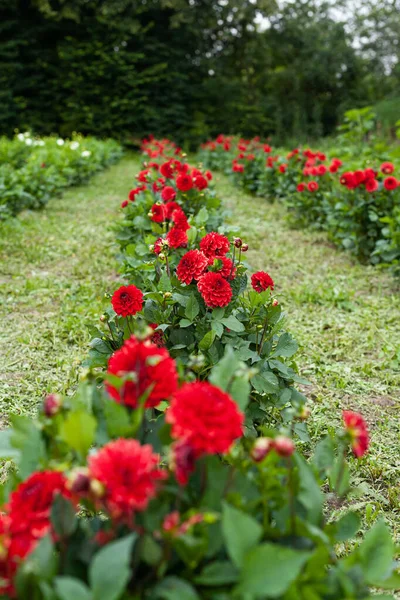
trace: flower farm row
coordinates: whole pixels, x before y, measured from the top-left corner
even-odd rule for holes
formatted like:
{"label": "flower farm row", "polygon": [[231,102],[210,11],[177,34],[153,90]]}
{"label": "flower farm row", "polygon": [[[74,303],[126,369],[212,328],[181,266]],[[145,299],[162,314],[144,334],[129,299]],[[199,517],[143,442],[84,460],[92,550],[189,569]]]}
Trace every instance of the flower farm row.
{"label": "flower farm row", "polygon": [[261,143],[259,138],[246,140],[220,135],[214,140],[203,144],[200,155],[203,162],[209,168],[222,170],[231,175],[236,183],[252,193],[269,199],[284,198],[290,211],[289,216],[291,223],[296,226],[307,226],[327,231],[330,239],[338,245],[351,251],[363,262],[382,263],[391,267],[395,273],[400,274],[400,182],[395,175],[395,165],[388,161],[380,163],[369,156],[360,157],[357,161],[333,157],[329,158],[325,153],[308,149],[302,151],[297,148],[283,155],[276,154],[269,144]]}
{"label": "flower farm row", "polygon": [[33,138],[29,132],[17,134],[14,139],[0,138],[0,220],[17,214],[25,209],[38,209],[43,207],[47,202],[64,188],[84,182],[94,174],[119,158],[122,154],[122,147],[113,140],[102,141],[93,138],[76,135],[70,141],[55,137]]}
{"label": "flower farm row", "polygon": [[[328,434],[311,449],[305,424],[310,412],[295,384],[306,383],[298,374],[294,357],[298,346],[290,334],[282,329],[283,315],[272,277],[265,270],[252,274],[248,286],[247,243],[223,225],[221,205],[212,188],[212,174],[189,166],[172,142],[149,139],[142,143],[147,162],[123,203],[123,219],[117,229],[126,284],[113,292],[109,309],[101,316],[102,328],[94,328],[85,377],[73,397],[46,396],[38,420],[12,416],[12,430],[1,433],[2,456],[12,456],[19,467],[6,483],[0,523],[0,568],[3,598],[69,600],[166,599],[255,600],[260,598],[327,600],[368,598],[373,588],[398,589],[400,577],[395,571],[393,540],[382,520],[357,541],[359,517],[344,507],[349,490],[349,460],[362,460],[370,442],[362,415],[348,411],[343,413],[343,429]],[[332,506],[344,508],[339,517],[333,518]]]}

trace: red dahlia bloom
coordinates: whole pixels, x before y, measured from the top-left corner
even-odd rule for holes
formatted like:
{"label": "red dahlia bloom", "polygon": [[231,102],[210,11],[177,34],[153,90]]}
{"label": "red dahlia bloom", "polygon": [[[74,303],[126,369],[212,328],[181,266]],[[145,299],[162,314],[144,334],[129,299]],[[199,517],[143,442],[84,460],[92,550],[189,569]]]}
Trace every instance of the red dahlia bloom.
{"label": "red dahlia bloom", "polygon": [[306,186],[305,183],[302,182],[297,185],[297,190],[298,192],[302,192],[304,191]]}
{"label": "red dahlia bloom", "polygon": [[166,238],[172,248],[186,247],[188,242],[188,237],[185,231],[176,227],[174,227],[167,233]]}
{"label": "red dahlia bloom", "polygon": [[154,253],[158,255],[159,254],[160,254],[162,250],[163,238],[160,237],[155,241],[154,246]]}
{"label": "red dahlia bloom", "polygon": [[174,224],[175,228],[179,229],[183,231],[187,231],[190,227],[185,214],[183,210],[180,208],[177,209],[172,212],[172,220]]}
{"label": "red dahlia bloom", "polygon": [[228,305],[232,298],[232,290],[230,285],[226,279],[219,273],[209,272],[203,275],[199,280],[197,285],[198,289],[202,296],[206,305],[210,308],[224,307]]}
{"label": "red dahlia bloom", "polygon": [[151,211],[152,214],[151,219],[152,221],[157,223],[161,223],[166,220],[166,216],[165,205],[159,204],[153,204]]}
{"label": "red dahlia bloom", "polygon": [[356,185],[357,186],[364,182],[365,180],[365,175],[364,171],[360,170],[356,170],[353,174],[353,175]]}
{"label": "red dahlia bloom", "polygon": [[378,190],[379,186],[379,184],[377,180],[373,178],[370,178],[366,180],[365,185],[366,190],[370,193],[372,193]]}
{"label": "red dahlia bloom", "polygon": [[181,210],[181,209],[180,205],[176,202],[172,201],[165,203],[165,214],[167,219],[171,219],[172,216],[174,211],[177,210]]}
{"label": "red dahlia bloom", "polygon": [[177,267],[176,272],[178,279],[182,282],[188,285],[194,280],[200,279],[208,264],[208,259],[201,251],[194,249],[186,253],[181,259]]}
{"label": "red dahlia bloom", "polygon": [[352,172],[346,172],[341,175],[340,180],[341,185],[345,186],[349,189],[353,189],[356,187],[356,183]]}
{"label": "red dahlia bloom", "polygon": [[175,200],[176,194],[176,193],[175,189],[171,186],[165,186],[161,193],[161,196],[164,202],[167,202]]}
{"label": "red dahlia bloom", "polygon": [[150,171],[148,170],[150,169],[147,169],[140,171],[137,177],[138,180],[143,183],[147,183],[147,179]]}
{"label": "red dahlia bloom", "polygon": [[128,202],[129,201],[125,200],[121,203],[121,208],[126,208],[128,206]]}
{"label": "red dahlia bloom", "polygon": [[322,176],[326,174],[327,172],[327,167],[324,165],[319,165],[317,168],[318,175]]}
{"label": "red dahlia bloom", "polygon": [[143,292],[133,285],[128,286],[122,286],[114,292],[111,301],[114,310],[118,315],[126,317],[127,316],[134,315],[143,308]]}
{"label": "red dahlia bloom", "polygon": [[164,338],[163,331],[157,329],[158,325],[157,323],[150,323],[149,326],[153,331],[151,335],[151,342],[157,346],[159,348],[164,348],[165,346],[165,342]]}
{"label": "red dahlia bloom", "polygon": [[214,272],[221,274],[224,278],[229,279],[234,279],[236,275],[236,268],[233,264],[232,260],[227,257],[214,257],[213,259],[209,259],[209,265],[212,266],[214,265],[214,261],[217,261],[216,265],[213,269]]}
{"label": "red dahlia bloom", "polygon": [[398,183],[395,177],[390,176],[385,178],[383,184],[386,190],[391,191],[397,188],[398,187]]}
{"label": "red dahlia bloom", "polygon": [[137,188],[130,190],[130,191],[128,196],[130,201],[134,201],[137,194],[139,193],[138,188]]}
{"label": "red dahlia bloom", "polygon": [[333,164],[332,163],[329,167],[329,172],[332,173],[336,173],[338,171],[339,167],[337,165]]}
{"label": "red dahlia bloom", "polygon": [[178,441],[171,445],[171,451],[170,468],[175,474],[175,476],[179,484],[183,486],[187,484],[190,475],[195,469],[196,454],[195,451],[190,444],[184,441]]}
{"label": "red dahlia bloom", "polygon": [[365,180],[371,179],[375,179],[375,176],[378,174],[371,168],[366,168],[364,171],[364,176]]}
{"label": "red dahlia bloom", "polygon": [[89,473],[90,478],[99,482],[104,486],[104,494],[101,499],[102,503],[113,518],[126,520],[130,525],[133,511],[142,511],[146,509],[151,499],[156,496],[158,482],[166,478],[166,473],[158,467],[159,463],[159,455],[153,453],[152,445],[142,445],[135,439],[118,439],[107,444],[95,454],[89,457],[88,461]]}
{"label": "red dahlia bloom", "polygon": [[209,258],[224,256],[229,252],[230,248],[230,243],[227,237],[216,232],[209,232],[200,242],[200,250]]}
{"label": "red dahlia bloom", "polygon": [[316,192],[319,188],[319,184],[315,181],[310,181],[307,185],[307,187],[308,191],[312,192]]}
{"label": "red dahlia bloom", "polygon": [[287,169],[287,165],[286,164],[283,164],[279,165],[279,170],[281,173],[285,173]]}
{"label": "red dahlia bloom", "polygon": [[383,174],[390,175],[394,172],[395,169],[393,164],[390,162],[385,162],[381,165],[380,169]]}
{"label": "red dahlia bloom", "polygon": [[197,457],[206,454],[225,453],[229,451],[234,441],[243,435],[242,427],[244,420],[244,416],[239,410],[236,404],[228,394],[207,382],[195,382],[184,385],[176,392],[166,413],[166,421],[172,425],[172,437],[185,442],[194,449]]}
{"label": "red dahlia bloom", "polygon": [[350,411],[343,411],[343,419],[346,430],[350,437],[353,451],[356,457],[360,458],[367,452],[369,444],[369,437],[366,423],[362,416],[358,413]]}
{"label": "red dahlia bloom", "polygon": [[165,177],[169,179],[172,179],[174,175],[173,173],[173,169],[171,163],[171,161],[166,161],[168,162],[163,163],[160,168],[160,173]]}
{"label": "red dahlia bloom", "polygon": [[186,173],[181,173],[176,179],[176,183],[177,187],[180,191],[185,192],[189,191],[193,186],[193,180],[191,176]]}
{"label": "red dahlia bloom", "polygon": [[177,373],[175,363],[166,349],[160,348],[148,341],[140,342],[133,336],[125,341],[124,345],[111,356],[108,363],[107,373],[114,375],[124,380],[119,390],[110,383],[106,383],[107,392],[119,403],[134,408],[143,394],[148,394],[145,404],[147,408],[156,407],[161,401],[169,398],[175,391],[177,387]]}
{"label": "red dahlia bloom", "polygon": [[254,290],[259,293],[268,289],[269,287],[272,291],[274,288],[274,282],[268,273],[261,271],[254,273],[251,277],[251,283]]}
{"label": "red dahlia bloom", "polygon": [[201,174],[194,178],[194,184],[197,189],[200,190],[206,189],[208,186],[208,182],[206,178]]}
{"label": "red dahlia bloom", "polygon": [[211,171],[207,170],[205,173],[205,175],[208,181],[211,181],[213,178]]}
{"label": "red dahlia bloom", "polygon": [[232,168],[233,172],[240,172],[240,173],[244,172],[244,165],[235,163]]}

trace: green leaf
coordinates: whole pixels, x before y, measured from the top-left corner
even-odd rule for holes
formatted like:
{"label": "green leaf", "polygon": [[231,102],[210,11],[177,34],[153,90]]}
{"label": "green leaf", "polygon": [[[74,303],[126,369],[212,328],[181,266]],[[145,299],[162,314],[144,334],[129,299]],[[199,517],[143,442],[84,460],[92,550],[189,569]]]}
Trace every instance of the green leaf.
{"label": "green leaf", "polygon": [[90,591],[86,585],[79,580],[72,577],[66,576],[60,576],[55,579],[55,589],[58,597],[62,600],[91,600],[92,597]]}
{"label": "green leaf", "polygon": [[104,547],[95,554],[94,558],[89,567],[89,579],[93,600],[117,600],[123,593],[130,578],[130,564],[132,549],[134,543],[136,539],[136,534],[132,534],[109,544]]}
{"label": "green leaf", "polygon": [[158,284],[158,287],[159,291],[166,292],[171,292],[172,290],[172,286],[170,278],[166,272],[164,271],[162,275]]}
{"label": "green leaf", "polygon": [[258,374],[251,378],[251,383],[256,390],[260,393],[271,394],[277,393],[279,389],[279,383],[278,379],[275,374],[269,371],[265,371]]}
{"label": "green leaf", "polygon": [[222,515],[222,530],[228,554],[237,567],[242,567],[244,558],[247,552],[259,542],[262,536],[262,527],[257,521],[247,514],[235,508],[224,501]]}
{"label": "green leaf", "polygon": [[234,378],[238,366],[238,362],[234,351],[231,346],[226,346],[224,356],[212,369],[209,379],[211,383],[225,391],[228,389],[229,384]]}
{"label": "green leaf", "polygon": [[0,430],[0,458],[4,458],[17,459],[20,455],[20,451],[12,445],[13,430],[11,429]]}
{"label": "green leaf", "polygon": [[104,403],[104,413],[106,421],[108,435],[113,438],[118,437],[123,437],[127,435],[131,429],[131,423],[129,413],[125,406],[113,400],[107,398]]}
{"label": "green leaf", "polygon": [[206,224],[209,216],[207,209],[203,206],[197,214],[194,220],[196,225],[200,227]]}
{"label": "green leaf", "polygon": [[222,324],[218,321],[211,321],[211,326],[212,330],[214,330],[217,336],[218,337],[220,338],[223,334],[224,329]]}
{"label": "green leaf", "polygon": [[12,415],[10,419],[13,426],[13,432],[11,438],[11,442],[14,447],[20,450],[20,456],[19,469],[21,478],[25,479],[34,471],[38,468],[41,462],[45,459],[46,453],[44,442],[42,438],[41,432],[33,421],[27,417],[16,415]]}
{"label": "green leaf", "polygon": [[360,527],[361,522],[359,516],[353,512],[349,512],[344,515],[340,517],[334,525],[335,535],[335,540],[339,542],[343,542],[354,537],[358,531]]}
{"label": "green leaf", "polygon": [[212,313],[212,317],[213,319],[218,321],[222,319],[224,316],[225,312],[225,308],[222,308],[221,307],[213,309]]}
{"label": "green leaf", "polygon": [[76,512],[72,503],[60,494],[54,499],[51,509],[51,520],[55,533],[61,538],[69,537],[75,530],[77,525]]}
{"label": "green leaf", "polygon": [[207,565],[195,579],[195,583],[206,586],[214,586],[225,585],[235,583],[238,579],[238,572],[234,565],[227,561],[218,561]]}
{"label": "green leaf", "polygon": [[231,315],[229,317],[223,318],[221,320],[221,324],[222,322],[225,326],[225,327],[235,332],[239,333],[244,331],[245,329],[244,325],[235,317],[235,316]]}
{"label": "green leaf", "polygon": [[295,460],[299,473],[299,490],[297,497],[303,506],[308,516],[308,520],[314,525],[318,525],[322,517],[323,496],[314,474],[311,466],[306,461],[304,458],[296,454],[295,456]]}
{"label": "green leaf", "polygon": [[173,576],[170,576],[161,581],[154,589],[153,594],[154,600],[201,600],[194,588],[190,584],[183,580]]}
{"label": "green leaf", "polygon": [[265,598],[277,598],[286,592],[293,581],[295,581],[300,574],[303,567],[312,554],[311,552],[300,551],[270,543],[265,543],[249,551],[245,556],[240,576],[240,583],[237,589],[238,592],[247,596],[255,596]]}
{"label": "green leaf", "polygon": [[250,393],[251,387],[247,377],[243,376],[241,377],[236,377],[232,383],[229,389],[229,393],[231,397],[235,400],[240,410],[244,412],[248,404],[249,400]]}
{"label": "green leaf", "polygon": [[187,319],[181,319],[179,323],[179,325],[181,328],[185,328],[191,326],[193,322]]}
{"label": "green leaf", "polygon": [[214,342],[216,335],[215,331],[211,330],[207,332],[199,343],[199,346],[200,350],[208,350]]}
{"label": "green leaf", "polygon": [[69,446],[80,454],[84,459],[90,447],[94,441],[97,424],[96,419],[86,411],[80,410],[69,413],[60,428],[60,436]]}
{"label": "green leaf", "polygon": [[193,293],[189,298],[187,304],[186,303],[185,315],[188,319],[189,321],[193,322],[193,321],[198,314],[199,312],[199,305],[197,300]]}
{"label": "green leaf", "polygon": [[297,352],[298,348],[298,344],[294,338],[290,334],[286,332],[279,337],[278,343],[271,357],[291,357]]}
{"label": "green leaf", "polygon": [[390,533],[383,520],[379,520],[367,533],[358,550],[367,584],[379,586],[379,582],[386,579],[391,574],[391,570],[394,553],[394,544]]}

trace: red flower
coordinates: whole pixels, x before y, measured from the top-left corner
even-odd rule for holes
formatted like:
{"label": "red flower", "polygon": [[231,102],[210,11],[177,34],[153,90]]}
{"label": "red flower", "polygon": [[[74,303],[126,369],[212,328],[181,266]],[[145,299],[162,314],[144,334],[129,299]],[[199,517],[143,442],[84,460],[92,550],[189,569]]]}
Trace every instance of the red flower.
{"label": "red flower", "polygon": [[178,279],[182,282],[188,285],[194,280],[200,279],[208,264],[207,258],[201,251],[194,249],[186,253],[181,259],[177,267],[176,272]]}
{"label": "red flower", "polygon": [[151,211],[152,214],[151,219],[152,221],[157,223],[161,223],[166,220],[166,216],[165,205],[159,204],[153,204]]}
{"label": "red flower", "polygon": [[220,273],[208,272],[201,277],[198,282],[197,287],[203,298],[206,305],[210,308],[224,307],[228,305],[232,298],[232,291],[231,287],[225,278]]}
{"label": "red flower", "polygon": [[173,176],[173,171],[171,163],[171,161],[170,161],[163,163],[160,168],[160,173],[165,177],[169,179],[172,179],[174,175]]}
{"label": "red flower", "polygon": [[167,233],[166,238],[172,248],[176,248],[183,247],[187,246],[188,238],[186,232],[176,227],[174,227]]}
{"label": "red flower", "polygon": [[336,173],[338,171],[339,167],[335,164],[331,164],[329,167],[329,172],[332,173]]}
{"label": "red flower", "polygon": [[317,171],[318,175],[322,176],[326,174],[327,170],[327,167],[324,165],[320,165],[317,167]]}
{"label": "red flower", "polygon": [[130,201],[134,201],[135,200],[135,196],[139,193],[138,188],[137,188],[130,190],[130,191],[128,196]]}
{"label": "red flower", "polygon": [[283,164],[279,165],[279,170],[281,173],[285,173],[287,169],[287,165],[286,164]]}
{"label": "red flower", "polygon": [[140,171],[137,177],[138,180],[143,183],[147,183],[147,179],[149,174],[149,169],[145,169],[145,170]]}
{"label": "red flower", "polygon": [[298,192],[302,192],[304,191],[306,186],[305,183],[302,182],[297,185],[297,190]]}
{"label": "red flower", "polygon": [[176,392],[166,413],[166,421],[172,425],[172,437],[185,442],[193,448],[197,457],[206,454],[225,453],[229,451],[234,441],[243,435],[242,427],[244,420],[244,416],[239,410],[236,404],[228,394],[207,382],[193,382],[185,385]]}
{"label": "red flower", "polygon": [[397,188],[398,187],[398,183],[395,177],[390,176],[385,178],[383,184],[386,190],[391,191]]}
{"label": "red flower", "polygon": [[381,165],[380,169],[383,174],[390,175],[394,172],[395,169],[393,164],[389,162],[385,162]]}
{"label": "red flower", "polygon": [[139,399],[144,393],[148,394],[145,404],[146,407],[156,407],[161,401],[169,398],[175,391],[177,387],[177,374],[175,362],[170,356],[166,349],[160,348],[148,341],[140,342],[133,335],[130,339],[126,340],[122,348],[116,351],[109,359],[107,373],[123,379],[122,386],[118,389],[110,383],[106,383],[107,392],[119,403],[135,408]]}
{"label": "red flower", "polygon": [[251,277],[251,283],[254,290],[259,293],[268,289],[269,287],[272,291],[274,288],[274,282],[268,273],[261,271],[254,273]]}
{"label": "red flower", "polygon": [[172,220],[174,224],[175,228],[179,229],[183,231],[187,231],[190,227],[185,214],[183,210],[180,208],[177,209],[172,212]]}
{"label": "red flower", "polygon": [[353,189],[356,187],[356,183],[352,172],[346,172],[341,175],[340,180],[341,185],[345,186],[349,189]]}
{"label": "red flower", "polygon": [[133,285],[122,286],[117,290],[114,293],[111,300],[114,310],[118,315],[126,317],[127,316],[134,315],[143,308],[143,292]]}
{"label": "red flower", "polygon": [[157,329],[158,325],[157,323],[150,323],[149,326],[153,331],[151,335],[151,342],[157,346],[159,348],[164,348],[165,346],[165,342],[164,338],[163,331]]}
{"label": "red flower", "polygon": [[191,176],[185,173],[181,173],[176,179],[176,183],[177,187],[180,191],[185,192],[189,191],[193,186],[193,180]]}
{"label": "red flower", "polygon": [[156,496],[158,482],[166,478],[166,472],[158,468],[160,457],[153,453],[151,444],[142,445],[135,439],[118,439],[107,444],[88,459],[89,475],[91,479],[95,480],[104,486],[104,492],[101,498],[101,502],[113,518],[125,520],[130,524],[134,511],[142,511],[146,509],[151,499]]}
{"label": "red flower", "polygon": [[356,170],[353,174],[354,179],[356,186],[358,186],[365,181],[365,175],[364,171],[360,170]]}
{"label": "red flower", "polygon": [[307,187],[308,191],[312,192],[316,192],[319,188],[319,187],[318,183],[314,181],[310,181],[307,185]]}
{"label": "red flower", "polygon": [[208,182],[206,178],[201,174],[194,178],[194,184],[197,189],[200,190],[206,189],[208,186]]}
{"label": "red flower", "polygon": [[244,165],[235,163],[232,168],[233,172],[238,172],[243,173],[244,171]]}
{"label": "red flower", "polygon": [[209,232],[200,242],[200,250],[209,258],[224,256],[229,252],[230,246],[229,241],[227,237],[216,232]]}
{"label": "red flower", "polygon": [[364,176],[365,180],[371,179],[375,179],[375,176],[378,174],[371,168],[366,168],[364,171]]}
{"label": "red flower", "polygon": [[217,266],[213,271],[221,274],[225,278],[230,279],[234,279],[236,275],[236,268],[233,264],[232,260],[227,257],[216,257],[213,259],[209,259],[212,261],[210,265],[213,265],[214,261],[217,260]]}
{"label": "red flower", "polygon": [[33,550],[38,540],[47,534],[51,529],[50,513],[54,498],[58,493],[70,499],[70,493],[66,487],[66,479],[62,473],[54,471],[34,472],[29,478],[19,485],[15,491],[10,495],[9,514],[10,520],[9,531],[11,539],[9,553],[9,558],[23,558]]}
{"label": "red flower", "polygon": [[371,178],[366,180],[365,185],[366,190],[370,193],[372,193],[378,190],[379,186],[379,184],[377,180],[373,178]]}
{"label": "red flower", "polygon": [[123,209],[127,207],[128,205],[128,200],[124,200],[121,204],[121,208]]}
{"label": "red flower", "polygon": [[360,458],[367,452],[369,444],[369,437],[366,424],[362,416],[358,413],[350,411],[343,411],[343,419],[346,430],[350,437],[351,441],[351,445],[354,453],[357,458]]}
{"label": "red flower", "polygon": [[180,205],[176,202],[172,201],[165,203],[165,214],[167,219],[171,219],[172,216],[174,211],[177,210],[181,210],[181,209]]}
{"label": "red flower", "polygon": [[164,242],[163,238],[160,237],[155,241],[154,246],[154,253],[158,255],[159,254],[160,254],[162,250],[163,240]]}
{"label": "red flower", "polygon": [[211,181],[213,178],[212,174],[208,169],[205,173],[205,175],[208,181]]}
{"label": "red flower", "polygon": [[174,188],[170,186],[165,186],[161,193],[162,200],[163,198],[164,202],[167,202],[175,200],[176,194],[176,192]]}

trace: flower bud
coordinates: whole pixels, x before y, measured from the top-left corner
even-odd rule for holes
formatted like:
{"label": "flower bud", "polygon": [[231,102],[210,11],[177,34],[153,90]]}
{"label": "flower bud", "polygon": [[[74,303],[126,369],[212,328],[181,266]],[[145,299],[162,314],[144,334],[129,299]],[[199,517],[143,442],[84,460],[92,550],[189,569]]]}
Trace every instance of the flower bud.
{"label": "flower bud", "polygon": [[154,246],[155,248],[154,244],[153,244],[149,246],[149,250],[150,252],[154,252]]}
{"label": "flower bud", "polygon": [[71,473],[68,479],[67,487],[72,493],[80,494],[89,492],[91,484],[87,468],[75,468]]}
{"label": "flower bud", "polygon": [[252,450],[251,448],[250,454],[252,458],[255,462],[261,462],[270,452],[274,447],[274,442],[271,438],[263,437],[257,439],[254,444]]}
{"label": "flower bud", "polygon": [[275,450],[278,455],[284,457],[288,457],[293,454],[295,450],[295,446],[293,442],[290,438],[283,436],[277,436],[273,441],[273,445]]}
{"label": "flower bud", "polygon": [[279,305],[279,303],[277,299],[274,299],[272,303],[272,307],[273,306],[275,307]]}
{"label": "flower bud", "polygon": [[172,293],[170,292],[165,292],[163,295],[164,299],[168,299],[172,297]]}
{"label": "flower bud", "polygon": [[95,479],[91,479],[90,482],[89,486],[90,490],[95,497],[100,498],[104,496],[105,494],[105,488],[103,484],[99,481]]}
{"label": "flower bud", "polygon": [[243,244],[241,238],[237,237],[235,237],[233,241],[235,247],[238,248],[242,247]]}
{"label": "flower bud", "polygon": [[103,323],[108,321],[109,319],[108,315],[105,313],[100,316],[100,321],[103,322]]}
{"label": "flower bud", "polygon": [[147,214],[148,217],[152,218],[153,216],[153,212],[151,211],[150,210]]}
{"label": "flower bud", "polygon": [[51,417],[58,413],[62,405],[62,397],[57,394],[49,394],[44,401],[43,408],[44,412],[47,417]]}
{"label": "flower bud", "polygon": [[243,244],[241,248],[242,252],[247,252],[248,248],[249,248],[248,245],[249,244]]}
{"label": "flower bud", "polygon": [[159,256],[159,259],[163,261],[164,259],[165,261],[165,254],[163,253],[159,253],[158,258]]}
{"label": "flower bud", "polygon": [[310,417],[311,413],[311,409],[307,406],[303,406],[301,409],[299,416],[299,419],[303,421],[305,421]]}

